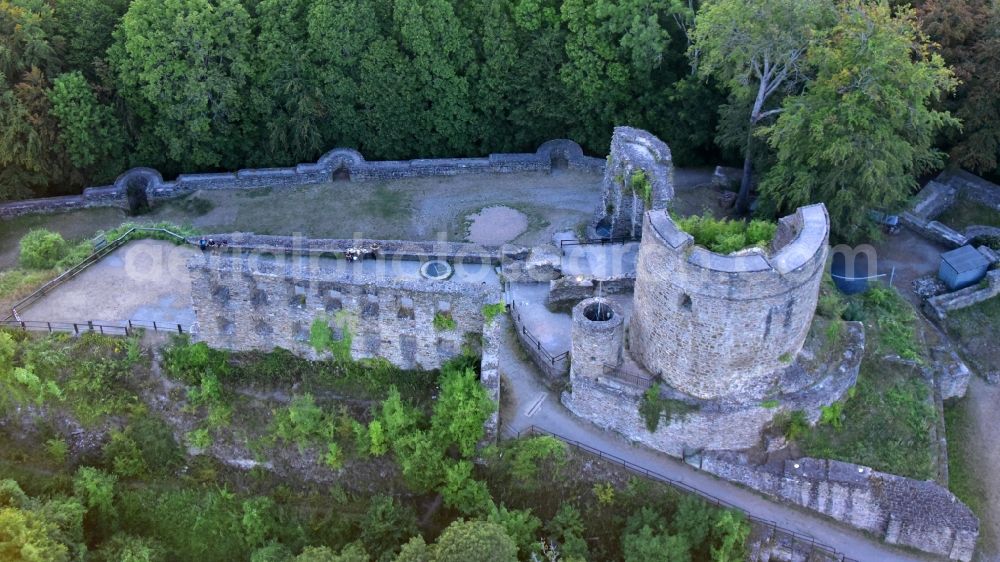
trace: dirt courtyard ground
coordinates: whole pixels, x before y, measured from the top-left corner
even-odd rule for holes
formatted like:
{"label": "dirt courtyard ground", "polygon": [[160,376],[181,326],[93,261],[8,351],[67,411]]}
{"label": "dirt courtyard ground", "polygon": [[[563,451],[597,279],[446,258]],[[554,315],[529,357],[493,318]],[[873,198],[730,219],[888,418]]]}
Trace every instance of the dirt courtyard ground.
{"label": "dirt courtyard ground", "polygon": [[197,253],[197,249],[190,246],[178,246],[168,242],[153,240],[140,240],[131,242],[113,252],[52,292],[18,313],[25,320],[69,322],[142,320],[182,324],[186,330],[195,320],[192,306],[190,277],[185,265],[187,258]]}
{"label": "dirt courtyard ground", "polygon": [[[488,207],[505,206],[518,211],[527,218],[527,228],[512,241],[526,245],[551,242],[555,233],[580,229],[599,206],[602,175],[578,170],[552,173],[517,173],[487,176],[461,176],[422,178],[386,181],[364,181],[241,190],[198,191],[180,199],[159,202],[151,213],[137,218],[138,222],[166,221],[191,225],[204,232],[254,232],[260,234],[289,235],[297,233],[313,238],[363,238],[417,240],[467,240],[473,216]],[[81,239],[129,220],[120,209],[97,208],[52,215],[37,215],[0,221],[0,269],[16,266],[18,241],[30,228],[48,228],[62,233],[67,239]],[[711,207],[718,195],[709,185],[713,174],[711,169],[675,169],[676,205],[683,214]]]}

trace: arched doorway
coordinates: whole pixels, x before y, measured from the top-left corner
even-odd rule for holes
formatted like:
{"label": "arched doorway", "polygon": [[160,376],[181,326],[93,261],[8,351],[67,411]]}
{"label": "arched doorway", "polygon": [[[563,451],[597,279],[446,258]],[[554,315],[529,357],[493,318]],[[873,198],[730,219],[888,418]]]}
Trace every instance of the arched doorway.
{"label": "arched doorway", "polygon": [[147,188],[150,182],[149,178],[142,176],[136,176],[128,179],[126,183],[126,195],[128,206],[129,215],[139,215],[148,212],[150,209],[147,192]]}
{"label": "arched doorway", "polygon": [[331,181],[336,182],[351,181],[351,176],[350,171],[345,164],[341,164],[333,171],[331,177]]}
{"label": "arched doorway", "polygon": [[568,169],[569,165],[568,159],[564,153],[561,152],[557,153],[553,153],[551,156],[551,171],[554,173],[566,170]]}

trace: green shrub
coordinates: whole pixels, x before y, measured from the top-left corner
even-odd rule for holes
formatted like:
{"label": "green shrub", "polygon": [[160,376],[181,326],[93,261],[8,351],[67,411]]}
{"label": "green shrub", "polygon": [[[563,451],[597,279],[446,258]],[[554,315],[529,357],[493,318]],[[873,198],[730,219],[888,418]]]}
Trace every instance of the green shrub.
{"label": "green shrub", "polygon": [[332,440],[334,433],[334,423],[332,418],[317,404],[311,394],[307,393],[300,396],[296,396],[287,407],[276,412],[273,421],[273,433],[277,438],[296,443],[301,449],[315,440]]}
{"label": "green shrub", "polygon": [[714,218],[711,214],[707,213],[701,216],[696,215],[685,217],[673,216],[674,221],[681,230],[691,235],[694,239],[696,244],[703,246],[711,251],[722,254],[729,254],[750,247],[766,248],[771,242],[776,232],[777,225],[770,222],[756,219],[748,222]]}
{"label": "green shrub", "polygon": [[68,251],[68,245],[60,234],[43,229],[32,229],[20,240],[20,262],[23,267],[37,270],[54,268],[66,255]]}
{"label": "green shrub", "polygon": [[840,430],[842,426],[843,403],[838,401],[828,406],[823,406],[821,409],[820,423],[826,424],[831,426],[836,430]]}
{"label": "green shrub", "polygon": [[211,446],[213,439],[208,429],[206,428],[198,428],[185,434],[185,441],[192,447],[203,450]]}
{"label": "green shrub", "polygon": [[225,378],[229,371],[227,361],[228,353],[213,349],[203,342],[191,344],[187,335],[174,335],[170,345],[163,350],[163,365],[170,376],[189,385],[200,384],[205,375],[214,375],[219,379]]}
{"label": "green shrub", "polygon": [[507,450],[506,458],[510,466],[509,470],[511,475],[515,480],[523,482],[533,482],[536,478],[542,464],[546,462],[554,462],[557,466],[565,463],[567,452],[567,445],[562,441],[550,436],[539,436],[514,441]]}
{"label": "green shrub", "polygon": [[495,303],[482,306],[482,313],[487,324],[491,323],[496,317],[505,313],[506,311],[506,307],[504,303]]}
{"label": "green shrub", "polygon": [[324,464],[333,470],[338,470],[343,467],[344,459],[344,454],[342,449],[338,443],[331,441],[328,445],[328,449],[323,458]]}
{"label": "green shrub", "polygon": [[45,446],[46,451],[54,463],[61,464],[66,461],[68,453],[68,444],[62,439],[54,438],[46,441]]}
{"label": "green shrub", "polygon": [[791,441],[800,439],[807,434],[810,428],[805,412],[801,410],[794,410],[790,415],[785,432],[785,438]]}
{"label": "green shrub", "polygon": [[652,188],[651,183],[643,170],[638,170],[632,173],[630,180],[630,186],[633,193],[642,200],[647,208],[651,206]]}
{"label": "green shrub", "polygon": [[339,311],[333,320],[340,328],[342,336],[339,340],[334,338],[334,333],[330,326],[330,319],[324,316],[315,318],[310,327],[310,345],[319,353],[329,351],[337,361],[348,362],[352,359],[350,352],[352,340],[350,329],[350,317],[347,311]]}
{"label": "green shrub", "polygon": [[675,417],[682,417],[698,408],[679,400],[660,397],[661,386],[657,383],[651,386],[643,395],[639,407],[639,413],[643,418],[647,428],[651,433],[656,431],[661,419],[668,423]]}
{"label": "green shrub", "polygon": [[768,409],[773,409],[777,408],[780,404],[779,400],[774,399],[770,399],[762,402],[761,407]]}
{"label": "green shrub", "polygon": [[439,312],[434,315],[433,324],[434,328],[438,331],[452,331],[457,328],[457,324],[450,314]]}

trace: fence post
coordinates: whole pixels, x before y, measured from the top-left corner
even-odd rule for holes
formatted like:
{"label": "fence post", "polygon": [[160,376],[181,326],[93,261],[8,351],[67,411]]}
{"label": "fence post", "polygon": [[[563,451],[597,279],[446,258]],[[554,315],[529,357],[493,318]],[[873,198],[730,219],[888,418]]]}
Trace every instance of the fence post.
{"label": "fence post", "polygon": [[177,326],[178,332],[179,334],[183,334],[183,330],[181,324],[178,323]]}
{"label": "fence post", "polygon": [[92,320],[87,322],[88,328],[88,330],[92,332],[93,330],[93,322]]}
{"label": "fence post", "polygon": [[132,329],[132,322],[130,318],[128,321],[128,328],[131,329]]}
{"label": "fence post", "polygon": [[52,331],[51,322],[47,322],[47,327],[50,334]]}
{"label": "fence post", "polygon": [[73,323],[74,333],[75,335],[79,335],[78,325],[75,323]]}
{"label": "fence post", "polygon": [[153,324],[154,332],[158,331],[156,322],[154,319]]}

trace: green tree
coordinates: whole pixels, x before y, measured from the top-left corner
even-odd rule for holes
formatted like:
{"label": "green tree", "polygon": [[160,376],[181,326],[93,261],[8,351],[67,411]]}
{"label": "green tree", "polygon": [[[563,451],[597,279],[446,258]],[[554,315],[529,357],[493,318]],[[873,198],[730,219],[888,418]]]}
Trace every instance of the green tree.
{"label": "green tree", "polygon": [[799,0],[718,0],[705,4],[697,14],[692,39],[691,54],[698,57],[698,72],[704,77],[713,77],[723,83],[737,104],[746,103],[750,110],[746,126],[743,173],[737,204],[738,211],[745,212],[748,208],[752,171],[752,140],[756,127],[765,119],[781,112],[782,108],[767,105],[776,95],[795,90],[805,79],[806,55],[818,31],[828,26],[833,6],[830,0],[803,2]]}
{"label": "green tree", "polygon": [[472,462],[462,460],[451,464],[447,467],[444,484],[441,492],[445,502],[449,507],[453,507],[463,514],[480,516],[485,515],[492,511],[494,507],[489,491],[485,483],[475,480],[472,474]]}
{"label": "green tree", "polygon": [[68,246],[61,234],[44,229],[33,229],[22,237],[19,244],[20,248],[19,261],[22,267],[33,269],[50,269],[56,266],[58,262],[64,258],[68,251]]}
{"label": "green tree", "polygon": [[250,67],[251,32],[253,21],[238,0],[133,0],[115,33],[115,42],[109,53],[109,59],[125,99],[141,123],[137,158],[141,161],[172,164],[186,170],[220,166],[231,169],[238,167],[243,151],[240,137],[242,121],[246,113],[246,89]]}
{"label": "green tree", "polygon": [[54,20],[56,33],[64,39],[65,47],[63,54],[63,61],[67,69],[82,72],[90,80],[98,80],[101,68],[105,63],[107,52],[113,41],[112,33],[127,9],[129,0],[54,0]]}
{"label": "green tree", "polygon": [[361,530],[360,539],[366,550],[372,554],[375,559],[384,561],[391,560],[399,550],[401,545],[417,532],[416,516],[411,507],[402,505],[391,496],[381,495],[372,498],[364,515],[361,521]]}
{"label": "green tree", "polygon": [[946,141],[951,145],[950,151],[951,161],[978,173],[997,173],[1000,169],[1000,102],[996,95],[1000,85],[1000,9],[995,2],[985,0],[927,0],[918,7],[918,16],[922,29],[939,48],[941,55],[960,81],[953,94],[944,98],[940,104],[962,122],[962,128],[952,127],[945,132]]}
{"label": "green tree", "polygon": [[575,506],[567,502],[563,502],[552,519],[546,525],[546,531],[552,535],[560,544],[562,553],[565,558],[586,560],[589,556],[588,546],[584,538],[585,527],[581,513]]}
{"label": "green tree", "polygon": [[517,560],[517,546],[500,525],[486,521],[466,521],[459,519],[447,527],[438,539],[434,549],[434,562],[464,562],[470,560],[490,560],[496,562],[513,562]]}
{"label": "green tree", "polygon": [[432,420],[432,432],[436,441],[445,449],[455,446],[460,454],[467,458],[474,454],[476,445],[483,437],[483,425],[495,406],[478,380],[475,372],[471,369],[461,370],[457,368],[443,371],[440,382],[441,392],[435,404]]}
{"label": "green tree", "polygon": [[[374,53],[393,43],[382,33],[383,18],[375,12],[377,3],[370,0],[313,0],[309,8],[306,40],[317,89],[316,103],[324,118],[318,124],[323,147],[339,146],[365,148],[366,156],[373,147],[372,157],[386,156],[376,150],[381,142],[372,140],[372,134],[381,134],[365,126],[369,123],[381,129],[394,129],[399,126],[393,121],[382,121],[383,115],[379,113],[370,117],[365,115],[370,100],[361,95],[363,84],[369,94],[375,94],[378,87],[389,88],[389,84],[379,81],[393,71],[382,64],[401,61],[398,51],[382,59]],[[401,99],[401,109],[406,109],[405,95]],[[379,95],[394,95],[395,91],[390,90]],[[376,49],[370,57],[368,52],[372,48]]]}
{"label": "green tree", "polygon": [[412,82],[414,88],[412,102],[416,110],[394,125],[409,133],[413,151],[430,156],[454,154],[468,151],[477,133],[470,93],[468,77],[476,64],[476,57],[469,35],[469,31],[456,16],[453,6],[448,0],[394,0],[392,16],[393,30],[398,34],[400,47],[407,59],[404,78]]}
{"label": "green tree", "polygon": [[312,9],[321,2],[306,0],[262,0],[256,7],[256,18],[260,26],[256,39],[252,76],[253,135],[261,139],[260,154],[250,156],[250,161],[258,161],[265,165],[289,165],[299,161],[315,159],[323,147],[321,127],[326,116],[323,105],[323,89],[316,76],[322,69],[311,60],[311,46],[307,41],[307,28]]}
{"label": "green tree", "polygon": [[531,513],[531,509],[521,510],[509,510],[505,505],[493,508],[488,517],[489,521],[501,525],[518,546],[518,551],[523,558],[528,558],[538,550],[539,538],[539,532],[541,525],[541,520]]}
{"label": "green tree", "polygon": [[10,507],[0,508],[0,559],[11,562],[62,562],[70,560],[69,550],[66,545],[60,543],[53,537],[57,532],[56,526],[36,513]]}
{"label": "green tree", "polygon": [[941,154],[931,146],[938,130],[958,123],[946,112],[933,109],[931,104],[954,86],[954,79],[939,55],[931,52],[910,8],[893,9],[884,1],[851,0],[840,4],[838,22],[809,53],[809,63],[816,68],[816,76],[801,96],[787,98],[777,122],[763,131],[777,154],[777,162],[762,183],[762,193],[785,208],[824,201],[830,214],[833,232],[845,240],[856,240],[870,228],[866,212],[872,208],[891,208],[899,206],[917,185],[915,176],[941,164]]}
{"label": "green tree", "polygon": [[86,521],[88,528],[97,530],[100,536],[108,536],[117,523],[118,512],[114,504],[117,476],[106,473],[98,469],[90,467],[80,467],[75,476],[73,482],[74,495],[87,510]]}
{"label": "green tree", "polygon": [[90,172],[88,176],[99,182],[113,179],[121,170],[123,163],[120,157],[123,152],[124,133],[110,106],[100,104],[96,95],[82,73],[78,71],[61,75],[54,80],[49,96],[52,106],[51,112],[59,124],[59,136],[73,166]]}
{"label": "green tree", "polygon": [[102,543],[96,552],[94,557],[101,562],[162,562],[166,560],[165,553],[161,545],[154,539],[119,533]]}

